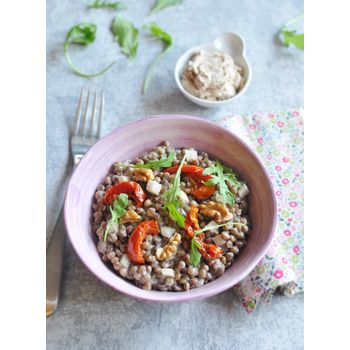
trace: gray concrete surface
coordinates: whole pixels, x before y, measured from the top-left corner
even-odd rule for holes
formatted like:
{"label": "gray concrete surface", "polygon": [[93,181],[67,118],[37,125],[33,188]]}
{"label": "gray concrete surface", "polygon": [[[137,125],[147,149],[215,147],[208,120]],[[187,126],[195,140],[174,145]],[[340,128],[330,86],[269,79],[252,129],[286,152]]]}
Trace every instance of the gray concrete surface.
{"label": "gray concrete surface", "polygon": [[[138,56],[132,62],[122,55],[109,30],[110,24],[116,13],[108,10],[86,10],[87,1],[47,0],[47,237],[50,236],[61,206],[65,188],[71,169],[69,154],[68,137],[71,128],[80,89],[84,86],[103,89],[106,95],[106,118],[103,128],[103,134],[127,122],[150,114],[173,113],[191,114],[214,120],[223,116],[239,113],[253,113],[257,111],[278,111],[303,106],[303,53],[284,48],[279,43],[275,35],[284,22],[303,12],[303,1],[287,0],[283,2],[276,0],[228,0],[224,1],[196,0],[185,0],[183,5],[169,8],[153,16],[146,15],[154,0],[136,1],[125,1],[129,8],[121,14],[139,26],[154,20],[174,37],[174,48],[157,68],[147,95],[141,96],[141,88],[146,67],[162,47],[141,33]],[[292,298],[276,295],[270,304],[260,304],[254,314],[248,316],[231,290],[204,301],[173,305],[149,304],[133,300],[116,292],[101,283],[87,271],[68,243],[63,280],[61,301],[57,313],[47,320],[47,349],[249,349],[303,349],[303,294]],[[211,40],[223,31],[235,31],[241,34],[246,42],[247,56],[253,71],[251,85],[245,95],[230,106],[215,110],[203,109],[186,100],[176,88],[173,71],[176,60],[184,51],[193,46]],[[88,48],[71,48],[72,56],[82,69],[93,71],[101,68],[112,61],[118,60],[112,70],[102,76],[91,79],[84,79],[73,74],[67,67],[63,53],[63,44],[67,30],[73,25],[82,21],[92,21],[98,25],[96,42]]]}

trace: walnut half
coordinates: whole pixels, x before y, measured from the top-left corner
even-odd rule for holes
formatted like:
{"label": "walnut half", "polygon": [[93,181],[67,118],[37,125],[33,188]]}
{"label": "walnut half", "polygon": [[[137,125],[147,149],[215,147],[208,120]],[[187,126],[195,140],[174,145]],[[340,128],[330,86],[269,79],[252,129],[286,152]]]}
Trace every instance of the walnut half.
{"label": "walnut half", "polygon": [[134,180],[138,181],[147,182],[154,179],[154,174],[152,170],[150,169],[139,168],[135,168],[134,170],[133,168],[133,174]]}
{"label": "walnut half", "polygon": [[177,252],[178,246],[181,241],[181,236],[180,234],[175,232],[171,238],[170,239],[168,244],[167,244],[162,248],[158,248],[156,251],[156,257],[159,261],[168,260]]}
{"label": "walnut half", "polygon": [[138,215],[134,210],[130,209],[120,218],[120,222],[121,224],[128,223],[133,223],[138,222],[142,220],[141,216]]}
{"label": "walnut half", "polygon": [[212,218],[217,222],[223,222],[231,220],[233,218],[233,214],[229,212],[229,211],[225,205],[226,204],[210,201],[206,204],[202,204],[198,207],[200,208],[200,213],[208,217]]}

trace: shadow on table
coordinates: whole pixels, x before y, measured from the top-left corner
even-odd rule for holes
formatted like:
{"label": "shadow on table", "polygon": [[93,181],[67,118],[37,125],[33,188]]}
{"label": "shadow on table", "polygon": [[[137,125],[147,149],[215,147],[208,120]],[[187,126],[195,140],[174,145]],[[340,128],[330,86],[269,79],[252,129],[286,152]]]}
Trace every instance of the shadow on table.
{"label": "shadow on table", "polygon": [[57,313],[65,312],[74,308],[84,308],[84,306],[91,308],[92,304],[105,308],[110,305],[111,309],[123,307],[135,307],[143,309],[146,312],[153,312],[157,310],[167,310],[171,313],[181,309],[183,304],[191,304],[191,307],[195,308],[199,305],[210,308],[214,307],[222,312],[231,314],[242,307],[237,296],[235,294],[232,289],[226,291],[210,298],[200,301],[172,304],[161,304],[136,300],[116,291],[99,280],[87,269],[75,254],[71,244],[68,242],[62,282],[61,299]]}

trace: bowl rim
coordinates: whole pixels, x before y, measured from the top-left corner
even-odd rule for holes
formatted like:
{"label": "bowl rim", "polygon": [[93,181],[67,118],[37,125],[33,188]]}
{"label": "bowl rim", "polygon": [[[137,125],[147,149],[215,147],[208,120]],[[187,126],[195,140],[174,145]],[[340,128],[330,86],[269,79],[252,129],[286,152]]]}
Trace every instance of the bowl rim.
{"label": "bowl rim", "polygon": [[[82,158],[74,170],[70,178],[64,197],[64,218],[67,234],[74,249],[79,258],[91,273],[97,277],[98,279],[119,292],[137,299],[147,301],[167,303],[184,302],[186,301],[199,300],[213,296],[222,292],[232,287],[244,279],[254,268],[265,255],[275,233],[277,221],[277,204],[273,185],[270,177],[265,167],[253,149],[238,136],[229,130],[211,121],[198,117],[180,114],[160,114],[158,115],[152,115],[143,117],[116,128],[111,131],[98,140],[87,152]],[[174,118],[178,120],[191,120],[203,123],[209,126],[218,128],[229,136],[234,138],[245,147],[250,154],[260,166],[266,178],[272,194],[272,202],[273,214],[271,230],[268,240],[264,244],[259,255],[257,254],[243,273],[237,277],[237,281],[229,282],[219,286],[207,290],[203,293],[199,293],[195,295],[189,294],[186,291],[182,292],[152,291],[152,294],[145,290],[140,289],[138,296],[134,291],[122,286],[117,286],[106,278],[100,276],[94,269],[87,258],[82,256],[79,250],[78,245],[74,238],[69,217],[69,210],[68,199],[76,171],[83,163],[84,158],[88,158],[88,155],[94,151],[95,145],[99,144],[116,134],[128,128],[137,126],[138,124],[145,123],[150,119],[165,120],[170,118]],[[125,281],[125,279],[116,274],[116,277]],[[162,299],[162,295],[167,295],[166,299]],[[197,290],[201,290],[200,286]]]}
{"label": "bowl rim", "polygon": [[[237,94],[227,99],[215,101],[200,98],[192,94],[185,89],[181,82],[180,75],[188,60],[182,65],[179,64],[183,57],[200,50],[201,47],[212,44],[212,42],[203,43],[190,48],[183,53],[179,57],[176,62],[174,70],[174,75],[176,83],[181,92],[188,98],[193,100],[193,102],[198,103],[203,103],[208,105],[217,106],[227,104],[238,98],[244,94],[250,85],[252,72],[251,67],[247,58],[245,54],[245,42],[243,38],[239,33],[235,32],[224,32],[218,36],[228,33],[237,35],[242,41],[243,45],[243,49],[242,56],[246,62],[247,68],[247,79],[244,84],[243,88],[239,90]],[[223,52],[228,54],[231,56],[230,54],[222,50],[217,49],[218,52]]]}

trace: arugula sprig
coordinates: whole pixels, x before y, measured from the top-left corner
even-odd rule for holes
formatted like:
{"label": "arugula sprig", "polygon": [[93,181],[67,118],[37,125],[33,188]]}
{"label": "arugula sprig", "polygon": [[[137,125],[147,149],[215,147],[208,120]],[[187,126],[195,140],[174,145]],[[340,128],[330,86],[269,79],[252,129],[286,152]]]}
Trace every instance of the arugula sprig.
{"label": "arugula sprig", "polygon": [[185,218],[177,209],[181,207],[181,203],[178,197],[180,196],[181,192],[179,184],[180,184],[180,180],[181,170],[185,161],[186,155],[182,160],[174,178],[167,191],[163,195],[164,204],[164,208],[168,211],[170,217],[177,223],[180,228],[185,228]]}
{"label": "arugula sprig", "polygon": [[196,235],[202,232],[210,230],[224,226],[231,224],[237,224],[233,222],[225,222],[227,223],[216,225],[210,226],[208,225],[203,228],[199,230],[194,230],[194,235],[191,241],[190,258],[190,264],[194,266],[198,266],[200,262],[201,258],[201,255],[199,251],[202,247],[201,246],[196,239]]}
{"label": "arugula sprig", "polygon": [[163,156],[160,160],[151,160],[144,164],[140,164],[132,165],[131,166],[127,165],[127,167],[134,168],[154,169],[166,168],[171,167],[175,157],[175,151],[171,151],[168,157],[167,156]]}
{"label": "arugula sprig", "polygon": [[196,234],[210,230],[211,230],[225,226],[229,225],[233,225],[242,224],[240,223],[235,222],[231,221],[229,221],[222,224],[214,225],[208,225],[199,230],[195,230],[194,233]]}
{"label": "arugula sprig", "polygon": [[146,72],[146,74],[143,86],[143,94],[145,94],[148,88],[149,82],[153,73],[155,67],[165,54],[169,52],[171,50],[172,46],[172,37],[155,23],[156,22],[153,22],[143,26],[144,29],[148,30],[150,35],[155,37],[162,41],[164,46],[163,50],[158,54],[148,68]]}
{"label": "arugula sprig", "polygon": [[88,8],[93,9],[101,9],[101,8],[105,9],[122,10],[127,9],[127,7],[123,2],[117,1],[111,1],[95,0],[95,1],[89,4],[88,7]]}
{"label": "arugula sprig", "polygon": [[138,46],[138,36],[139,32],[137,28],[130,22],[124,19],[122,16],[118,15],[112,22],[112,31],[120,47],[122,52],[130,58],[136,57]]}
{"label": "arugula sprig", "polygon": [[157,0],[150,12],[149,15],[151,15],[168,7],[171,6],[183,3],[183,0]]}
{"label": "arugula sprig", "polygon": [[114,200],[113,204],[109,207],[112,216],[108,223],[107,224],[104,234],[104,241],[106,241],[108,234],[108,233],[110,229],[113,224],[118,224],[120,219],[126,212],[125,208],[127,207],[128,203],[128,198],[127,194],[123,193],[122,193],[120,194],[119,194],[118,198]]}
{"label": "arugula sprig", "polygon": [[304,51],[304,33],[299,33],[298,34],[296,30],[292,30],[291,31],[290,26],[301,19],[304,15],[301,15],[289,21],[284,24],[279,33],[279,36],[283,43],[287,46],[293,45],[298,49]]}
{"label": "arugula sprig", "polygon": [[77,75],[88,78],[97,76],[101,75],[110,69],[116,62],[113,62],[106,67],[100,71],[96,73],[87,73],[83,72],[78,68],[74,65],[69,54],[69,48],[71,44],[76,44],[86,46],[92,44],[95,40],[97,28],[95,24],[91,23],[82,22],[70,28],[66,36],[64,47],[64,51],[67,62],[69,66]]}
{"label": "arugula sprig", "polygon": [[226,167],[222,165],[220,161],[216,161],[215,165],[205,168],[202,175],[212,175],[212,178],[204,182],[204,184],[209,186],[219,184],[219,193],[222,197],[224,202],[227,203],[234,204],[235,200],[235,196],[229,189],[226,183],[226,181],[232,184],[234,187],[239,188],[241,187],[241,183],[240,183],[231,169]]}

